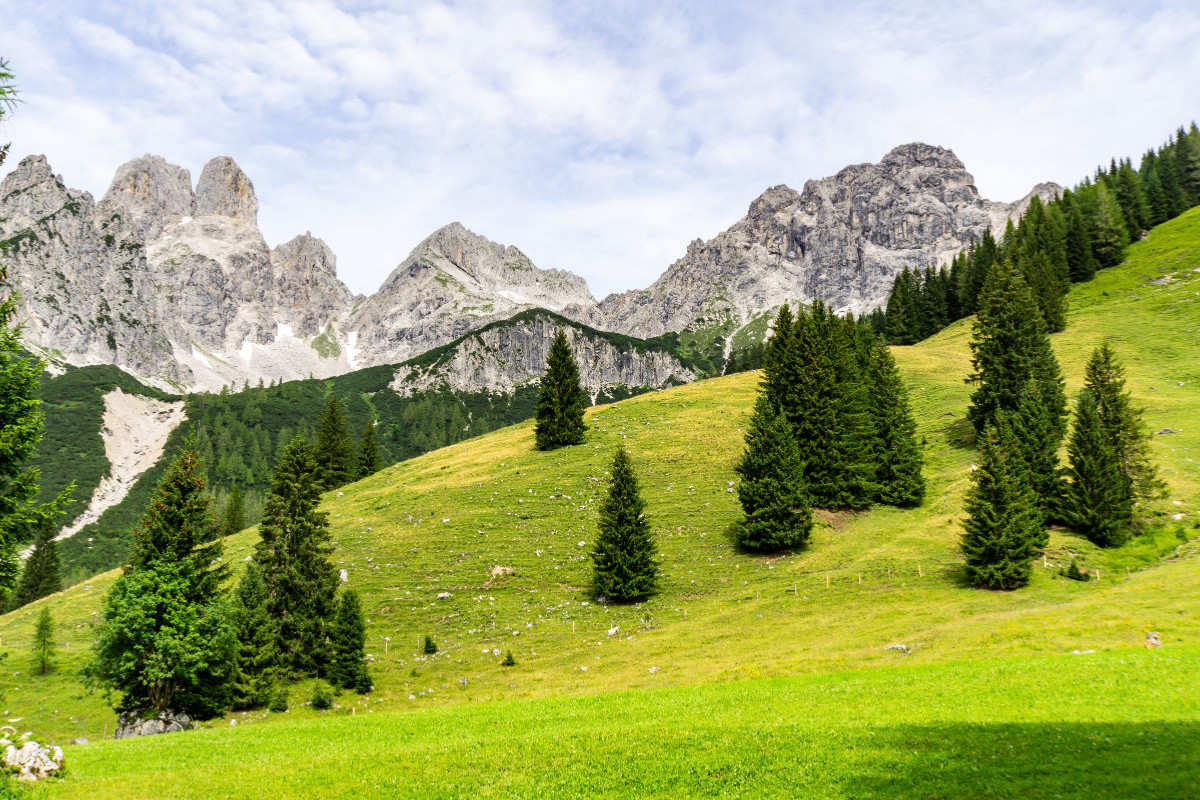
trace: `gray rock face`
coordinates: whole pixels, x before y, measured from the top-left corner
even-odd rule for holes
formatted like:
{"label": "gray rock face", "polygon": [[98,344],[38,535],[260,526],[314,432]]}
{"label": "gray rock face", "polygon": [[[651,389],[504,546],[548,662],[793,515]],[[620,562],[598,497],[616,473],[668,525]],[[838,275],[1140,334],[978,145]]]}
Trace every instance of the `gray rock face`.
{"label": "gray rock face", "polygon": [[384,363],[404,360],[488,324],[535,306],[557,311],[571,304],[590,308],[596,304],[582,278],[566,271],[539,269],[516,247],[497,244],[464,228],[460,223],[452,223],[435,232],[418,246],[396,267],[376,294],[369,298],[348,322],[347,328],[358,333],[357,343],[365,363]]}
{"label": "gray rock face", "polygon": [[193,721],[186,713],[168,711],[147,717],[135,711],[121,713],[118,717],[117,727],[114,733],[114,739],[129,738],[175,732],[181,732],[193,728]]}
{"label": "gray rock face", "polygon": [[258,202],[251,181],[231,158],[222,156],[211,159],[203,168],[196,188],[195,211],[197,216],[211,215],[234,219],[252,226],[257,225]]}
{"label": "gray rock face", "polygon": [[[680,260],[647,289],[607,297],[596,310],[572,309],[574,313],[607,329],[650,337],[673,331],[731,324],[735,329],[756,313],[789,302],[809,303],[818,297],[842,311],[866,312],[884,303],[896,274],[904,268],[944,262],[991,227],[1002,229],[1010,214],[1023,209],[1029,198],[1012,205],[981,200],[971,176],[951,150],[922,144],[908,144],[892,150],[880,163],[849,166],[830,178],[807,182],[801,194],[785,186],[772,187],[751,203],[747,216],[709,242],[694,241]],[[1039,194],[1050,195],[1060,187],[1041,183]]]}
{"label": "gray rock face", "polygon": [[190,173],[185,169],[168,163],[160,156],[146,155],[120,166],[103,200],[106,205],[122,212],[127,221],[146,239],[157,238],[165,224],[176,222],[195,213],[195,198],[192,191]]}
{"label": "gray rock face", "polygon": [[623,387],[661,387],[693,381],[697,376],[674,356],[661,350],[619,347],[603,336],[583,330],[549,314],[532,312],[508,324],[492,326],[463,338],[448,352],[431,365],[400,365],[390,386],[400,394],[409,395],[417,391],[445,388],[460,391],[486,390],[501,393],[510,393],[520,386],[538,382],[544,373],[551,344],[559,327],[564,329],[579,368],[582,385],[594,402],[598,396]]}

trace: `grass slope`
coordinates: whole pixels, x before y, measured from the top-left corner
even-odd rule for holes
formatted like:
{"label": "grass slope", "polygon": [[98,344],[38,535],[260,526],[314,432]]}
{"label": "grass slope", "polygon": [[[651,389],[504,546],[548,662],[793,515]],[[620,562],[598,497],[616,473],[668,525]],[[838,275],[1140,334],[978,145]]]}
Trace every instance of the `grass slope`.
{"label": "grass slope", "polygon": [[[648,794],[707,793],[699,773],[723,776],[710,792],[753,793],[733,754],[757,753],[766,787],[807,750],[786,747],[761,708],[777,690],[803,696],[781,718],[821,745],[812,757],[819,779],[827,762],[844,796],[879,793],[891,767],[914,780],[944,753],[965,781],[990,732],[1032,760],[1054,741],[1127,753],[1141,730],[1155,742],[1144,762],[1174,768],[1176,754],[1196,751],[1195,718],[1168,717],[1136,699],[1162,682],[1165,710],[1200,707],[1200,688],[1178,678],[1200,644],[1198,541],[1185,544],[1200,496],[1200,357],[1200,209],[1155,230],[1131,249],[1129,262],[1072,291],[1070,326],[1054,342],[1073,390],[1092,349],[1106,334],[1128,367],[1130,387],[1154,430],[1173,429],[1152,444],[1173,494],[1154,509],[1169,524],[1117,551],[1099,551],[1077,536],[1057,530],[1029,588],[1008,594],[964,587],[957,547],[962,498],[974,452],[963,445],[969,327],[962,322],[918,346],[895,349],[926,444],[929,498],[922,508],[826,516],[809,550],[773,558],[747,557],[733,548],[727,529],[738,516],[732,472],[758,377],[754,373],[715,379],[591,409],[587,444],[546,454],[532,449],[532,425],[522,424],[406,461],[327,499],[340,565],[364,597],[378,692],[363,698],[345,694],[336,714],[464,706],[374,721],[412,761],[390,761],[352,732],[367,722],[326,718],[302,706],[285,715],[237,715],[252,725],[228,739],[233,766],[191,748],[217,734],[71,748],[76,775],[59,789],[84,794],[154,770],[179,768],[195,785],[228,787],[242,769],[253,787],[252,744],[304,772],[286,794],[330,797],[351,774],[385,778],[372,759],[392,765],[387,778],[423,784],[439,758],[484,772],[460,785],[444,779],[445,792],[595,794],[607,787]],[[81,664],[110,574],[47,599],[61,623],[62,659],[56,676],[30,678],[27,646],[39,603],[0,619],[0,645],[18,652],[5,663],[6,716],[50,739],[99,735],[112,718],[97,696],[83,696],[71,673]],[[611,453],[619,442],[631,449],[663,556],[663,592],[645,604],[608,608],[588,602],[589,553]],[[926,676],[930,689],[954,694],[923,717],[906,699],[905,675]],[[657,783],[629,765],[607,778],[606,752],[626,763],[637,754],[668,763]],[[1056,575],[1071,553],[1101,572],[1101,581],[1082,585]],[[483,789],[497,763],[535,765],[546,774],[517,776]],[[241,565],[255,539],[250,530],[228,540],[227,558]],[[595,759],[550,755],[558,739],[597,749]],[[1161,633],[1169,655],[1131,655],[1151,630]],[[1014,661],[1075,650],[1117,651],[1094,659]],[[692,725],[707,731],[692,756],[671,754]],[[955,796],[1000,796],[1008,784],[969,782]],[[1058,686],[1037,716],[1021,711],[1038,686]],[[489,738],[471,726],[496,721],[504,731],[510,717],[514,739]],[[911,670],[809,678],[794,676],[902,665]],[[655,696],[698,710],[659,717]],[[874,735],[870,722],[893,715],[913,721]],[[1015,779],[1009,767],[992,759],[988,780]],[[674,694],[599,696],[627,690],[673,688]],[[426,633],[442,647],[427,658],[416,647]],[[908,657],[883,649],[894,642],[917,646]],[[848,692],[834,714],[821,696]],[[520,663],[508,669],[498,663],[509,648]],[[971,699],[993,686],[996,705]],[[599,744],[571,730],[605,731]],[[536,730],[541,713],[564,721]],[[680,759],[693,756],[697,773],[689,778]],[[1063,668],[1099,663],[1096,675]],[[641,716],[645,728],[612,723]],[[306,770],[316,740],[323,754]],[[1197,780],[1194,762],[1178,779]],[[538,703],[477,706],[530,698]],[[854,694],[865,680],[875,694]]]}

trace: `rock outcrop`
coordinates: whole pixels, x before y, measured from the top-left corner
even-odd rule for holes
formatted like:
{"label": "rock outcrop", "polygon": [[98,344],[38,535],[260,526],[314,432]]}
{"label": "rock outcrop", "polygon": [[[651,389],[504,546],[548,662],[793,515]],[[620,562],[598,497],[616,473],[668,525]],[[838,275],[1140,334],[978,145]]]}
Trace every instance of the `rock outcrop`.
{"label": "rock outcrop", "polygon": [[[950,150],[922,144],[895,147],[880,163],[849,166],[833,177],[807,182],[802,193],[785,186],[772,187],[751,203],[746,217],[710,241],[693,241],[684,256],[647,289],[609,296],[593,312],[581,307],[570,311],[606,329],[650,338],[666,332],[723,325],[735,329],[758,313],[786,302],[809,303],[819,298],[841,311],[866,312],[885,301],[895,276],[904,268],[944,262],[987,230],[1004,226],[1009,216],[1024,209],[1029,198],[1012,205],[981,200],[970,173]],[[1045,197],[1060,189],[1053,184],[1040,184],[1037,191]]]}
{"label": "rock outcrop", "polygon": [[538,311],[524,313],[509,321],[487,327],[463,337],[443,350],[430,362],[401,364],[390,387],[402,395],[436,389],[463,391],[485,390],[500,393],[511,393],[521,386],[536,384],[544,373],[551,344],[559,327],[564,330],[580,370],[581,383],[594,403],[598,397],[616,395],[627,389],[657,388],[694,381],[697,376],[668,351],[640,344],[634,346],[615,337],[572,324],[560,316]]}
{"label": "rock outcrop", "polygon": [[495,321],[505,319],[527,308],[540,307],[558,311],[571,304],[590,308],[596,303],[582,278],[566,271],[538,269],[517,247],[500,245],[468,230],[459,223],[449,224],[428,237],[391,273],[377,293],[367,300],[349,321],[348,328],[358,333],[357,343],[365,363],[399,362]]}
{"label": "rock outcrop", "polygon": [[187,713],[167,711],[145,716],[141,712],[133,711],[119,713],[116,730],[113,735],[115,739],[129,738],[184,731],[193,727],[193,721]]}
{"label": "rock outcrop", "polygon": [[28,738],[29,734],[17,736],[14,728],[5,725],[0,731],[4,736],[0,740],[0,747],[4,748],[2,760],[6,771],[23,781],[36,781],[61,774],[65,765],[65,759],[62,749],[57,746],[46,746]]}

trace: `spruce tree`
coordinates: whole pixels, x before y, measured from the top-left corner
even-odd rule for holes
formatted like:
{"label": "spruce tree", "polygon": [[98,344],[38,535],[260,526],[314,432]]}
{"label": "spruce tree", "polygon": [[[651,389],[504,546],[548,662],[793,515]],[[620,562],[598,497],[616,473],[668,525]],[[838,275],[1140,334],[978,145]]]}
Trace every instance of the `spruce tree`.
{"label": "spruce tree", "polygon": [[379,471],[382,467],[382,462],[380,457],[376,429],[376,424],[375,420],[369,420],[361,438],[357,465],[356,478],[360,479],[368,477]]}
{"label": "spruce tree", "polygon": [[619,447],[612,463],[609,491],[600,508],[599,534],[592,554],[593,568],[593,589],[595,596],[617,601],[630,601],[644,598],[656,591],[658,578],[657,550],[644,511],[645,507],[629,455],[623,447]]}
{"label": "spruce tree", "polygon": [[1134,500],[1144,500],[1159,496],[1165,491],[1165,483],[1160,479],[1150,455],[1150,434],[1142,419],[1142,410],[1133,405],[1132,397],[1125,387],[1124,369],[1106,340],[1094,351],[1085,368],[1085,386],[1095,398],[1098,416],[1103,427],[1105,440],[1117,455],[1123,474],[1129,482]]}
{"label": "spruce tree", "polygon": [[1130,239],[1120,206],[1113,197],[1105,181],[1099,181],[1095,187],[1095,211],[1092,221],[1092,249],[1100,268],[1114,267],[1123,259],[1125,247],[1129,244]]}
{"label": "spruce tree", "polygon": [[999,412],[1016,412],[1031,381],[1039,386],[1048,416],[1061,440],[1066,424],[1066,401],[1060,369],[1052,350],[1042,317],[1027,284],[1009,262],[1003,262],[992,269],[982,294],[971,341],[973,371],[966,381],[976,384],[966,416],[980,434]]}
{"label": "spruce tree", "polygon": [[[1065,432],[1062,418],[1056,416],[1056,409],[1047,401],[1044,385],[1032,379],[1024,391],[1015,411],[1007,413],[1023,464],[1029,485],[1034,494],[1042,523],[1058,520],[1061,495],[1061,481],[1058,452]],[[1036,543],[1040,548],[1048,545],[1048,535],[1044,534]]]}
{"label": "spruce tree", "polygon": [[735,470],[740,480],[736,491],[745,516],[737,525],[735,537],[740,546],[749,550],[770,552],[805,546],[809,540],[813,523],[811,510],[804,484],[804,464],[790,427],[764,393],[759,393],[746,433],[746,449]]}
{"label": "spruce tree", "polygon": [[214,538],[220,529],[205,490],[202,466],[194,451],[194,438],[170,466],[135,532],[129,566],[115,581],[105,599],[102,622],[95,635],[92,659],[84,670],[87,682],[120,696],[118,710],[182,711],[201,719],[214,716],[228,707],[236,658],[236,639],[221,584],[229,569],[221,562],[222,546]]}
{"label": "spruce tree", "polygon": [[1067,208],[1065,216],[1067,228],[1065,246],[1070,280],[1074,282],[1090,281],[1095,275],[1097,264],[1091,248],[1091,243],[1086,222],[1073,194],[1068,190],[1064,194],[1064,202]]}
{"label": "spruce tree", "polygon": [[778,404],[783,393],[782,383],[783,379],[782,372],[792,345],[794,318],[789,306],[786,302],[779,310],[772,328],[772,334],[766,345],[763,362],[762,386],[774,403]]}
{"label": "spruce tree", "polygon": [[869,507],[876,491],[873,481],[875,469],[874,456],[873,425],[869,415],[867,390],[862,362],[869,362],[869,350],[859,355],[856,327],[851,320],[839,319],[830,308],[818,301],[814,305],[814,320],[833,357],[836,401],[834,406],[837,417],[836,436],[832,438],[828,454],[832,475],[836,476],[821,495],[828,507],[860,509]]}
{"label": "spruce tree", "polygon": [[539,450],[548,450],[582,443],[586,428],[582,419],[589,401],[581,385],[579,370],[564,330],[560,328],[557,332],[548,355],[546,371],[541,380],[536,408],[535,435],[536,445]]}
{"label": "spruce tree", "polygon": [[337,395],[333,395],[319,418],[315,443],[312,449],[312,456],[317,468],[317,481],[322,491],[329,491],[341,487],[353,479],[356,469],[354,449],[348,433],[346,418]]}
{"label": "spruce tree", "polygon": [[926,486],[922,472],[923,458],[917,435],[916,425],[909,408],[907,395],[894,359],[888,347],[879,341],[871,351],[871,362],[868,372],[870,415],[874,425],[874,443],[875,451],[873,455],[875,499],[882,503],[903,507],[919,507],[924,497]]}
{"label": "spruce tree", "polygon": [[1066,328],[1066,281],[1057,276],[1049,259],[1045,253],[1039,251],[1021,259],[1021,270],[1034,296],[1048,332],[1060,332]]}
{"label": "spruce tree", "polygon": [[48,605],[43,605],[38,617],[32,642],[35,666],[39,674],[44,676],[48,674],[53,663],[56,646],[54,639],[55,626]]}
{"label": "spruce tree", "polygon": [[317,510],[321,491],[315,479],[316,469],[309,446],[304,439],[296,437],[288,447],[276,468],[259,528],[261,540],[255,550],[254,561],[260,566],[267,589],[267,610],[273,622],[281,667],[291,676],[317,675],[325,668],[328,654],[326,644],[328,626],[335,609],[335,597],[338,579],[331,559],[330,533],[326,514]]}
{"label": "spruce tree", "polygon": [[276,646],[276,633],[274,623],[267,609],[268,594],[261,568],[256,562],[252,561],[247,564],[234,592],[232,617],[237,641],[237,658],[232,690],[234,709],[247,709],[264,707],[269,703],[275,681],[275,673],[279,658]]}
{"label": "spruce tree", "polygon": [[960,546],[965,560],[965,573],[971,585],[996,589],[1013,589],[1027,584],[1031,571],[1031,562],[1038,552],[1037,543],[1043,535],[1034,495],[1027,481],[1018,445],[1005,414],[988,424],[980,439],[980,462],[972,475],[972,483],[964,502],[967,517]]}
{"label": "spruce tree", "polygon": [[225,510],[222,521],[223,534],[227,536],[240,532],[246,527],[245,521],[243,493],[239,485],[235,483],[226,502]]}
{"label": "spruce tree", "polygon": [[56,527],[50,518],[44,518],[39,526],[39,531],[32,550],[25,563],[20,582],[17,587],[12,607],[17,608],[60,591],[62,587],[61,583],[60,564],[55,539]]}
{"label": "spruce tree", "polygon": [[366,625],[358,594],[351,590],[343,592],[330,632],[330,661],[328,676],[331,683],[338,688],[354,690],[361,694],[369,692],[372,684],[367,667],[365,654],[366,634]]}
{"label": "spruce tree", "polygon": [[1133,495],[1131,482],[1122,470],[1119,455],[1110,442],[1100,415],[1096,396],[1085,387],[1078,395],[1074,424],[1068,444],[1069,464],[1062,515],[1066,523],[1097,545],[1104,547],[1118,546],[1126,540],[1133,520]]}

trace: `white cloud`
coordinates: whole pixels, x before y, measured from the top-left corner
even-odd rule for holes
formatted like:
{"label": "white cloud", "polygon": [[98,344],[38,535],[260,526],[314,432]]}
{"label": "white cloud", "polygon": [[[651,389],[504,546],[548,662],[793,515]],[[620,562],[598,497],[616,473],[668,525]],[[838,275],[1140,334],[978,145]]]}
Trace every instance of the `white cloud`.
{"label": "white cloud", "polygon": [[425,234],[455,218],[491,238],[521,246],[539,265],[570,268],[586,276],[596,294],[648,285],[697,236],[710,237],[737,219],[762,188],[829,175],[848,163],[875,160],[897,144],[920,139],[952,147],[973,171],[985,196],[1013,200],[1039,180],[1075,181],[1112,155],[1137,154],[1196,113],[1187,100],[1200,96],[1200,13],[1186,2],[1123,4],[1066,0],[896,3],[639,4],[619,2],[594,7],[526,0],[416,3],[240,0],[59,3],[52,14],[0,0],[3,18],[18,20],[5,46],[27,100],[10,126],[15,155],[44,151],[71,184],[102,193],[117,165],[144,152],[156,152],[197,172],[211,155],[232,154],[253,178],[260,197],[260,220],[272,244],[308,229],[327,239],[339,257],[339,271],[356,291],[370,292]]}

